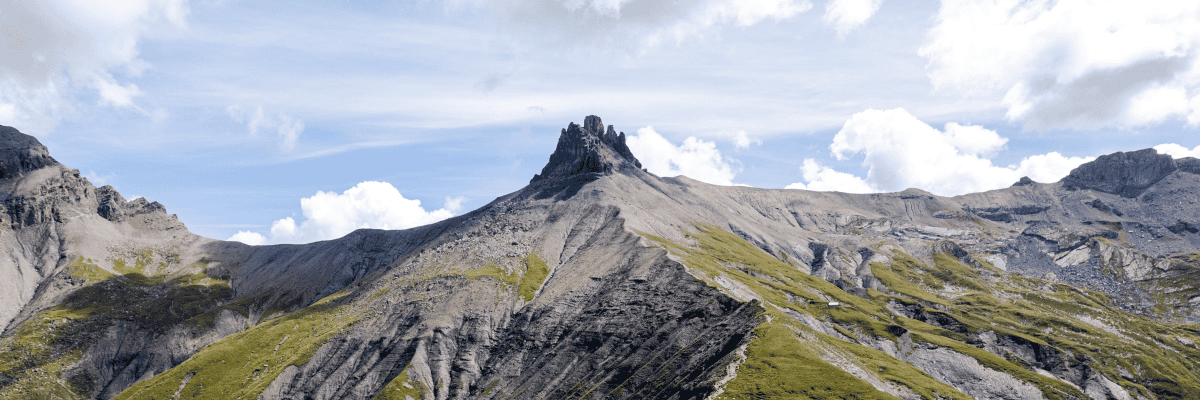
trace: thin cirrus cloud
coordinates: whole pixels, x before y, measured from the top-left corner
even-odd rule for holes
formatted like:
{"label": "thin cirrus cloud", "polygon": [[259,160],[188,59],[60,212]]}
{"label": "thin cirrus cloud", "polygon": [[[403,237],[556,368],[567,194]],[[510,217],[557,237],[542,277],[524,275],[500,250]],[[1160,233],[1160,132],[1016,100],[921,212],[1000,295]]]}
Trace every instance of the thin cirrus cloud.
{"label": "thin cirrus cloud", "polygon": [[64,115],[76,107],[77,92],[81,89],[94,92],[99,105],[122,109],[131,109],[148,116],[155,116],[135,103],[134,99],[144,93],[136,84],[122,82],[118,75],[137,77],[151,65],[139,58],[138,42],[159,26],[184,27],[189,10],[186,0],[138,0],[118,2],[99,2],[64,0],[49,1],[3,1],[0,6],[0,30],[6,39],[0,45],[0,120],[0,124],[20,126],[27,132],[40,135],[49,133]]}
{"label": "thin cirrus cloud", "polygon": [[991,158],[1004,147],[1008,139],[980,126],[949,123],[939,130],[921,121],[902,108],[887,110],[870,109],[853,115],[835,136],[829,148],[839,161],[861,156],[863,166],[868,169],[866,179],[834,170],[811,159],[805,159],[801,171],[806,182],[788,185],[793,189],[853,192],[880,192],[919,188],[940,195],[956,195],[1007,187],[1025,175],[1038,182],[1053,182],[1059,180],[1077,166],[1094,158],[1067,157],[1055,152],[1026,157],[1018,165],[1002,166],[993,165]]}
{"label": "thin cirrus cloud", "polygon": [[[703,36],[705,31],[719,25],[751,26],[768,19],[777,20],[787,19],[812,8],[812,2],[804,0],[532,0],[505,0],[496,2],[468,1],[451,1],[453,5],[472,3],[489,7],[498,14],[508,29],[536,34],[541,37],[573,44],[591,45],[598,44],[648,48],[672,40],[679,42],[691,37]],[[542,35],[546,30],[558,32],[560,35]]]}
{"label": "thin cirrus cloud", "polygon": [[394,186],[386,182],[366,181],[341,193],[319,191],[313,196],[301,199],[301,208],[304,219],[298,223],[293,217],[286,217],[273,222],[268,236],[258,232],[248,231],[239,231],[227,240],[254,245],[289,243],[304,243],[339,238],[357,229],[365,228],[382,229],[405,229],[437,222],[453,216],[459,212],[465,199],[461,197],[447,198],[442,208],[430,211],[422,207],[419,200],[405,198]]}
{"label": "thin cirrus cloud", "polygon": [[990,1],[944,0],[928,40],[917,52],[928,61],[927,72],[935,87],[969,94],[1000,95],[1008,120],[1021,123],[1028,129],[1089,129],[1153,125],[1174,118],[1196,127],[1200,121],[1200,3],[1163,0],[1140,2],[1102,2],[1078,0],[1049,1]]}
{"label": "thin cirrus cloud", "polygon": [[839,37],[843,37],[854,29],[866,23],[878,10],[881,4],[882,0],[831,0],[826,5],[826,9],[823,20],[837,31]]}
{"label": "thin cirrus cloud", "polygon": [[695,137],[688,137],[680,145],[676,146],[653,129],[652,125],[637,130],[637,135],[627,136],[627,142],[630,149],[648,171],[661,176],[672,176],[683,175],[696,180],[717,185],[734,185],[733,181],[740,169],[738,160],[723,156],[714,142],[702,140]]}

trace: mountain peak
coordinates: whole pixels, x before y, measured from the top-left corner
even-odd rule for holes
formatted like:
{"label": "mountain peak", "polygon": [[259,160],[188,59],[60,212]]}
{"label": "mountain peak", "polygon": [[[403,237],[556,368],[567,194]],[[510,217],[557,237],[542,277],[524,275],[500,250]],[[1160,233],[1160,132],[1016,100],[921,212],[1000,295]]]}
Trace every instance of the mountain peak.
{"label": "mountain peak", "polygon": [[641,169],[641,163],[633,155],[626,143],[624,132],[617,133],[612,125],[605,126],[600,117],[592,115],[586,117],[582,126],[572,122],[566,128],[562,129],[556,150],[550,157],[549,161],[540,174],[534,176],[530,183],[534,182],[572,178],[581,178],[589,181],[614,172]]}
{"label": "mountain peak", "polygon": [[1137,197],[1148,188],[1179,168],[1175,161],[1170,155],[1160,154],[1152,148],[1135,151],[1115,153],[1101,156],[1095,160],[1081,165],[1073,170],[1063,180],[1064,186],[1069,189],[1090,189],[1131,198]]}
{"label": "mountain peak", "polygon": [[12,127],[0,125],[0,179],[6,179],[22,175],[27,172],[39,169],[46,166],[59,164],[49,154],[48,149],[32,136],[23,133]]}

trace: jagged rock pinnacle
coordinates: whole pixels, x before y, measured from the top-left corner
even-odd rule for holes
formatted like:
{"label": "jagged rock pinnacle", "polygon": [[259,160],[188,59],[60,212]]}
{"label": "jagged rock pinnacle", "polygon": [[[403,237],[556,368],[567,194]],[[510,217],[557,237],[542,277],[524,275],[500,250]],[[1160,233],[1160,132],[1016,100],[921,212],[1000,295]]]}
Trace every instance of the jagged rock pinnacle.
{"label": "jagged rock pinnacle", "polygon": [[1129,152],[1119,152],[1099,157],[1095,160],[1081,165],[1073,170],[1063,180],[1064,187],[1071,189],[1090,189],[1119,195],[1129,198],[1137,197],[1152,185],[1178,169],[1176,162],[1170,155],[1160,154],[1153,148]]}
{"label": "jagged rock pinnacle", "polygon": [[540,174],[534,176],[530,183],[572,177],[590,180],[617,172],[641,169],[641,164],[627,147],[624,132],[617,133],[611,124],[606,128],[599,116],[586,116],[582,127],[572,122],[561,132],[557,147]]}
{"label": "jagged rock pinnacle", "polygon": [[48,149],[32,136],[24,134],[14,128],[0,125],[0,179],[7,179],[22,175],[27,172],[39,169],[46,166],[59,164],[49,154]]}

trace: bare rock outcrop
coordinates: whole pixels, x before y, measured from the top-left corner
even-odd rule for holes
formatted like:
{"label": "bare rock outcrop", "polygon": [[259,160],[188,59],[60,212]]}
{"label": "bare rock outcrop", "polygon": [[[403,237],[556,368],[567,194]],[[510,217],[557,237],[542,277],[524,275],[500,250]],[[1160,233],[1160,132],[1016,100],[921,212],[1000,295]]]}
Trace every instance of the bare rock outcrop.
{"label": "bare rock outcrop", "polygon": [[600,118],[594,115],[586,117],[583,126],[572,123],[562,130],[556,150],[551,156],[549,161],[540,174],[534,176],[530,183],[545,181],[557,181],[573,179],[590,180],[619,171],[627,171],[631,169],[641,169],[641,164],[629,149],[623,132],[617,133],[611,125],[605,130]]}
{"label": "bare rock outcrop", "polygon": [[1148,188],[1179,168],[1171,155],[1159,154],[1154,148],[1130,152],[1119,152],[1099,157],[1095,160],[1081,165],[1073,170],[1063,179],[1064,187],[1071,189],[1088,189],[1115,194],[1130,198],[1138,197]]}

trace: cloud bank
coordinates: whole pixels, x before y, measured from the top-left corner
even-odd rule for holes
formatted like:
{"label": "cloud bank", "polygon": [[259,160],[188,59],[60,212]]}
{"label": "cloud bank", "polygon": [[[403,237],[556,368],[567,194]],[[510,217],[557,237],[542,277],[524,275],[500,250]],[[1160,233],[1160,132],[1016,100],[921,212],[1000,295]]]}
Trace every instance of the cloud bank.
{"label": "cloud bank", "polygon": [[1020,121],[1029,129],[1124,127],[1156,124],[1172,118],[1184,120],[1193,127],[1200,123],[1200,3],[1164,0],[1137,2],[1069,0],[1055,1],[994,1],[944,0],[927,43],[918,52],[928,60],[927,73],[938,89],[958,89],[970,94],[1002,93],[1009,121]]}
{"label": "cloud bank", "polygon": [[304,243],[339,238],[357,229],[365,228],[382,229],[404,229],[433,223],[453,216],[462,209],[463,197],[447,198],[441,210],[427,211],[418,200],[404,198],[394,186],[386,182],[366,181],[342,193],[318,191],[314,196],[301,199],[301,207],[304,220],[298,223],[291,216],[273,222],[268,236],[250,231],[239,231],[227,240],[254,245],[288,243]]}
{"label": "cloud bank", "polygon": [[684,175],[695,180],[717,185],[733,185],[733,179],[739,171],[737,160],[723,156],[717,148],[714,142],[702,140],[695,137],[688,137],[678,147],[656,132],[651,125],[638,130],[636,135],[627,136],[627,143],[631,150],[647,170],[659,176],[671,176]]}
{"label": "cloud bank", "polygon": [[64,0],[44,1],[0,1],[0,29],[5,39],[0,45],[0,124],[19,126],[25,133],[44,134],[53,129],[63,114],[71,110],[81,88],[95,92],[99,105],[136,110],[147,115],[152,115],[135,104],[134,98],[143,94],[136,84],[123,82],[117,75],[138,77],[150,65],[138,57],[138,42],[158,25],[182,27],[189,12],[186,0],[135,0],[107,2]]}
{"label": "cloud bank", "polygon": [[936,194],[949,196],[1008,187],[1025,175],[1038,182],[1053,182],[1059,180],[1077,166],[1094,158],[1066,157],[1056,152],[1026,157],[1018,165],[1002,166],[993,165],[991,158],[1002,149],[1008,140],[995,132],[979,126],[949,123],[939,130],[921,121],[902,108],[888,110],[870,109],[853,115],[833,139],[830,149],[839,161],[862,155],[862,165],[868,169],[866,179],[824,167],[812,159],[806,159],[801,169],[805,183],[794,183],[787,188],[861,193],[866,192],[892,192],[917,187]]}

